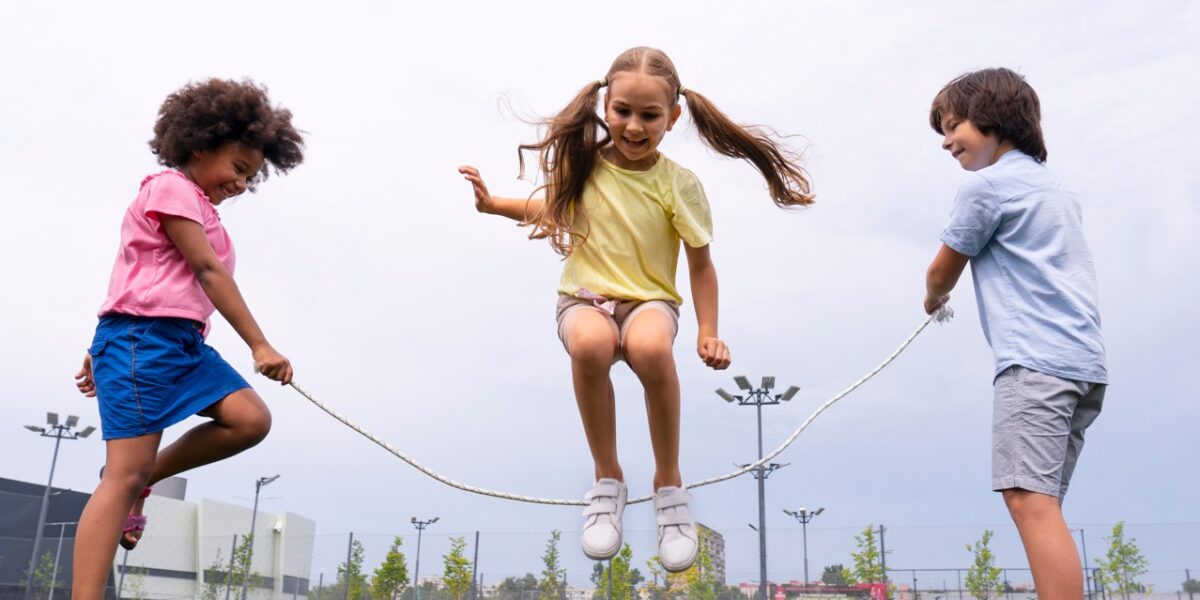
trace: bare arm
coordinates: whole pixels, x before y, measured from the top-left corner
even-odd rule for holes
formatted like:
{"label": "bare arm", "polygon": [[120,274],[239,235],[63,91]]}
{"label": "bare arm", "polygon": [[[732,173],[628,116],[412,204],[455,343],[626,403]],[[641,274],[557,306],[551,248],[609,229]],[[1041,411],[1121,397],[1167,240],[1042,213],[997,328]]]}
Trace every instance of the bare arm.
{"label": "bare arm", "polygon": [[544,202],[539,199],[502,198],[491,196],[478,170],[470,166],[461,166],[458,170],[473,187],[476,208],[479,212],[498,215],[523,223],[527,222],[540,213]]}
{"label": "bare arm", "polygon": [[949,293],[956,285],[970,258],[958,252],[943,244],[928,268],[926,278],[926,295],[924,301],[924,307],[927,314],[931,314],[949,300]]}
{"label": "bare arm", "polygon": [[292,368],[289,361],[268,343],[261,329],[253,317],[232,276],[218,258],[208,241],[201,224],[188,219],[167,215],[159,215],[166,234],[180,251],[206,294],[216,308],[251,349],[256,369],[271,379],[285,384],[291,382]]}
{"label": "bare arm", "polygon": [[698,331],[697,350],[700,357],[707,366],[720,370],[727,368],[732,360],[727,346],[718,336],[718,283],[716,271],[711,259],[709,245],[698,248],[690,247],[685,243],[693,300],[698,322]]}

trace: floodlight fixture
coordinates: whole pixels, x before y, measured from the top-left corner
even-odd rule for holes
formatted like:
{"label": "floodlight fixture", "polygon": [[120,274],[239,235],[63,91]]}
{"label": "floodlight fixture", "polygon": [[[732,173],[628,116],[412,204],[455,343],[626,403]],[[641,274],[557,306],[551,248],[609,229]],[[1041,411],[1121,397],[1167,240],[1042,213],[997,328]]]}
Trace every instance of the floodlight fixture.
{"label": "floodlight fixture", "polygon": [[45,429],[41,427],[32,425],[26,425],[25,428],[33,432],[38,433],[45,433]]}
{"label": "floodlight fixture", "polygon": [[790,401],[801,389],[797,386],[792,385],[788,388],[783,395],[779,396],[781,401]]}
{"label": "floodlight fixture", "polygon": [[59,418],[57,413],[53,412],[47,412],[47,423],[52,426],[57,426],[59,423]]}
{"label": "floodlight fixture", "polygon": [[78,423],[79,417],[75,415],[68,415],[66,423],[66,427],[71,428],[75,427]]}
{"label": "floodlight fixture", "polygon": [[770,390],[774,388],[775,384],[775,376],[763,376],[761,381],[761,385],[764,390]]}
{"label": "floodlight fixture", "polygon": [[81,438],[86,438],[92,434],[96,429],[94,426],[89,426],[79,432],[78,437]]}
{"label": "floodlight fixture", "polygon": [[740,389],[752,392],[753,388],[748,379],[745,375],[740,375],[733,377],[736,383]]}
{"label": "floodlight fixture", "polygon": [[726,391],[722,388],[718,388],[715,393],[722,398],[727,402],[731,403],[739,399],[738,397],[733,395]]}

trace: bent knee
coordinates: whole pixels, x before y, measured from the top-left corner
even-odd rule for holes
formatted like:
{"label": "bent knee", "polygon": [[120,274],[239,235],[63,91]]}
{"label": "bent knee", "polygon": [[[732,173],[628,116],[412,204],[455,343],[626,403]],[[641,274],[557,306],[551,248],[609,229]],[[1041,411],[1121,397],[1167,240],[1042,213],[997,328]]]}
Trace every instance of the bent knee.
{"label": "bent knee", "polygon": [[606,368],[611,365],[615,357],[616,351],[615,343],[608,331],[603,333],[587,332],[578,332],[569,336],[567,342],[568,351],[573,361],[585,367]]}
{"label": "bent knee", "polygon": [[263,441],[270,431],[272,424],[272,415],[264,406],[261,410],[257,411],[250,415],[239,425],[238,429],[247,443],[251,446],[255,445]]}
{"label": "bent knee", "polygon": [[1061,518],[1061,510],[1058,497],[1036,492],[1015,488],[1001,491],[1003,498],[1013,520],[1018,523],[1030,520],[1039,520],[1049,518]]}
{"label": "bent knee", "polygon": [[628,339],[623,350],[632,370],[640,376],[648,376],[661,373],[668,368],[672,368],[674,363],[673,352],[673,340],[664,336],[642,336]]}

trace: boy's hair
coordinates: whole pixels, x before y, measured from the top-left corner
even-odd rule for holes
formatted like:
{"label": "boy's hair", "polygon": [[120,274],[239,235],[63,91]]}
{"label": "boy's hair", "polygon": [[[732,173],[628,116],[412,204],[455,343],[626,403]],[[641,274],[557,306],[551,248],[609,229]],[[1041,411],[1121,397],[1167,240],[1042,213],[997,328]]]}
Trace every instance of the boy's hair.
{"label": "boy's hair", "polygon": [[1007,68],[989,68],[965,74],[952,80],[941,89],[932,102],[929,119],[932,127],[938,134],[945,135],[941,123],[946,111],[961,119],[969,121],[984,135],[995,134],[1001,142],[1009,141],[1019,150],[1041,162],[1046,162],[1047,153],[1040,124],[1040,104],[1037,94],[1022,76]]}
{"label": "boy's hair", "polygon": [[268,175],[268,164],[281,174],[303,162],[303,140],[301,134],[291,123],[292,114],[289,110],[271,105],[266,88],[248,80],[240,82],[212,78],[198,83],[190,83],[169,95],[161,106],[154,128],[154,138],[148,143],[161,164],[175,168],[183,168],[190,160],[194,151],[212,151],[228,142],[236,142],[262,150],[264,160],[259,174],[264,180]]}
{"label": "boy's hair", "polygon": [[539,143],[519,145],[518,151],[522,176],[525,168],[523,150],[538,151],[539,169],[545,177],[546,200],[540,214],[532,216],[527,224],[533,225],[530,239],[548,238],[555,251],[564,256],[586,241],[587,217],[582,204],[577,201],[596,164],[598,151],[611,141],[606,122],[597,113],[600,89],[608,85],[616,73],[632,71],[661,77],[666,81],[672,109],[683,95],[689,112],[703,141],[714,150],[726,156],[745,159],[753,164],[766,179],[772,200],[780,207],[811,204],[810,183],[796,156],[777,142],[770,131],[733,122],[706,98],[692,89],[684,89],[672,61],[663,51],[653,48],[639,47],[625,51],[613,62],[604,79],[587,84],[555,117],[540,122],[547,130]]}

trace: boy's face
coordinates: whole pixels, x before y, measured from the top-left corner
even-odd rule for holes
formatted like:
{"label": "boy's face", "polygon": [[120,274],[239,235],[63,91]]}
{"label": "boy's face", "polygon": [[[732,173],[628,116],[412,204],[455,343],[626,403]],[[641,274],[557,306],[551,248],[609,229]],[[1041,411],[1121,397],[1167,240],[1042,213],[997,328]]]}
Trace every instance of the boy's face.
{"label": "boy's face", "polygon": [[942,117],[941,125],[944,136],[942,147],[951,153],[952,157],[956,159],[965,170],[976,171],[994,164],[1004,152],[1000,149],[1002,145],[996,134],[983,134],[969,121],[958,117],[947,110]]}

